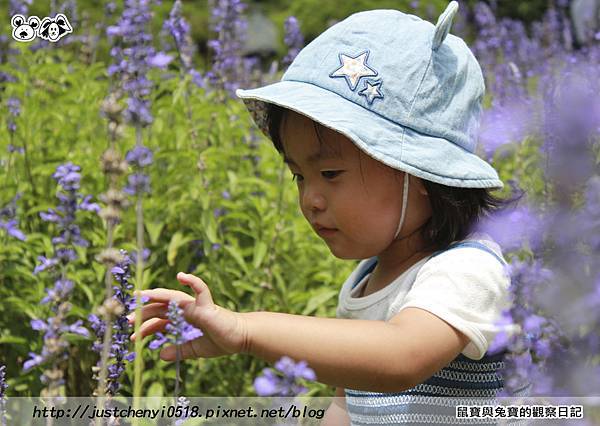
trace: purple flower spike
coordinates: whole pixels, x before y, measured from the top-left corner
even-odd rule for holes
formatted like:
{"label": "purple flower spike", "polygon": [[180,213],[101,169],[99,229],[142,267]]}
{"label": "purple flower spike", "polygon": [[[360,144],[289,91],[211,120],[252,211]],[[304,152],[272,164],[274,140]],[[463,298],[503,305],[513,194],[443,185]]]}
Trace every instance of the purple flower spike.
{"label": "purple flower spike", "polygon": [[285,35],[284,42],[288,48],[288,54],[283,58],[283,63],[286,67],[291,63],[301,50],[304,46],[304,38],[300,30],[299,23],[297,19],[293,16],[289,16],[284,23]]}
{"label": "purple flower spike", "polygon": [[[126,362],[131,362],[134,358],[135,354],[128,351],[129,343],[129,336],[131,329],[127,316],[133,311],[134,299],[132,295],[133,285],[129,283],[130,276],[130,272],[129,268],[132,261],[126,250],[119,250],[124,259],[112,268],[111,272],[117,282],[113,287],[113,299],[117,300],[123,309],[117,317],[112,325],[113,330],[112,341],[109,352],[110,362],[108,366],[108,374],[106,386],[106,393],[113,396],[117,394],[120,388],[120,378],[125,369]],[[93,331],[96,339],[91,348],[96,352],[101,353],[106,326],[105,322],[96,315],[89,315],[88,320],[90,327]]]}

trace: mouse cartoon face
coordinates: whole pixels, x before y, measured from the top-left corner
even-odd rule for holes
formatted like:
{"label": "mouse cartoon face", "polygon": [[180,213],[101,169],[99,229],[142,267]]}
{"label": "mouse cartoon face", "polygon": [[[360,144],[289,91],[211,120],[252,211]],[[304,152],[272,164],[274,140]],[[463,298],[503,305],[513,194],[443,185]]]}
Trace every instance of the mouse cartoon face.
{"label": "mouse cartoon face", "polygon": [[30,16],[26,22],[24,16],[17,14],[12,17],[11,22],[13,29],[12,35],[15,40],[22,42],[28,42],[33,40],[36,36],[36,32],[40,25],[40,19],[36,16]]}
{"label": "mouse cartoon face", "polygon": [[53,19],[46,17],[42,20],[37,33],[40,38],[53,42],[57,41],[66,34],[73,32],[72,28],[64,14],[57,14]]}

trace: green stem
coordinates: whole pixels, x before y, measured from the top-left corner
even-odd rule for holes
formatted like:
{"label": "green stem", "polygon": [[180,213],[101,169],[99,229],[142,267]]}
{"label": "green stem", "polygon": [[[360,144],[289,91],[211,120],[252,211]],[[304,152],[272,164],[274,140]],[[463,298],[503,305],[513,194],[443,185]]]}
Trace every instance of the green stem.
{"label": "green stem", "polygon": [[[137,237],[137,253],[136,276],[135,288],[136,294],[135,323],[134,331],[136,335],[135,346],[134,375],[134,387],[133,391],[134,401],[134,410],[139,409],[139,398],[142,392],[142,376],[143,364],[142,351],[143,347],[142,342],[142,338],[139,333],[141,325],[141,306],[142,304],[140,292],[143,288],[143,274],[144,226],[143,211],[142,194],[140,193],[137,198],[136,207]],[[141,146],[142,140],[141,128],[139,124],[136,127],[136,144]]]}

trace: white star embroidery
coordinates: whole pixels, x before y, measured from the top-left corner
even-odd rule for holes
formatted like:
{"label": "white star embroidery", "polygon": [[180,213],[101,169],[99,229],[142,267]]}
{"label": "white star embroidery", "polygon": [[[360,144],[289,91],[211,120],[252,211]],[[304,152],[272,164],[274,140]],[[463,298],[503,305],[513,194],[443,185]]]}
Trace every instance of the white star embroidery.
{"label": "white star embroidery", "polygon": [[339,58],[342,65],[329,75],[333,78],[338,77],[344,77],[346,80],[351,90],[355,90],[361,77],[368,77],[377,76],[377,72],[369,67],[366,63],[370,51],[366,51],[353,58],[344,54],[339,54]]}
{"label": "white star embroidery", "polygon": [[365,88],[358,93],[366,97],[369,104],[372,104],[375,98],[383,98],[383,96],[379,89],[381,86],[382,82],[377,82],[373,84],[368,81],[365,82]]}

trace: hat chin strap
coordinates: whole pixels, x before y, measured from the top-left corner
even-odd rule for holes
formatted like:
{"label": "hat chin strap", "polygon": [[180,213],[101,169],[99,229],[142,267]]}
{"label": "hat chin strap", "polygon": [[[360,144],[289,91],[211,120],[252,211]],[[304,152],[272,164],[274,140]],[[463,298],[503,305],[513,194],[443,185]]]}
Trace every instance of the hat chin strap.
{"label": "hat chin strap", "polygon": [[400,232],[404,222],[406,214],[407,203],[408,199],[409,183],[409,175],[406,171],[405,173],[403,195],[403,202],[402,207],[401,216],[398,228],[394,237],[394,241],[397,238]]}

